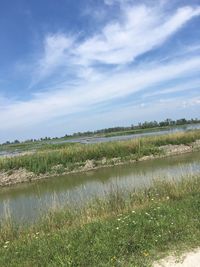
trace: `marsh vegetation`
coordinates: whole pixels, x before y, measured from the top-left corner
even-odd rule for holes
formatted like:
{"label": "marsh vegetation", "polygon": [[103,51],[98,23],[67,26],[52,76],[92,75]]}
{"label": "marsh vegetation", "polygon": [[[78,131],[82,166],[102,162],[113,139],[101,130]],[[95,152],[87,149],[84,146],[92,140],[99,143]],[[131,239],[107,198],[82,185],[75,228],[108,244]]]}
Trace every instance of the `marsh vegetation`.
{"label": "marsh vegetation", "polygon": [[138,160],[144,156],[164,154],[164,152],[160,147],[167,145],[188,145],[200,139],[200,130],[195,130],[182,133],[176,133],[160,136],[138,138],[133,140],[104,143],[83,145],[84,144],[67,144],[47,145],[40,149],[39,149],[34,153],[21,156],[4,158],[0,158],[0,171],[10,172],[21,169],[24,169],[37,175],[42,174],[53,174],[57,173],[60,174],[74,170],[78,170],[86,165],[88,160],[93,162],[91,167],[115,164],[122,162],[126,162],[132,160]]}
{"label": "marsh vegetation", "polygon": [[153,261],[175,249],[182,250],[196,247],[200,245],[200,227],[199,223],[200,211],[200,176],[189,176],[178,182],[173,181],[169,182],[160,181],[156,181],[152,187],[138,191],[132,191],[128,195],[121,191],[110,192],[104,200],[97,199],[89,204],[83,209],[71,210],[64,208],[60,210],[57,208],[53,207],[51,212],[38,223],[31,226],[21,226],[14,224],[8,215],[7,220],[1,222],[0,235],[0,266],[89,266],[150,266]]}

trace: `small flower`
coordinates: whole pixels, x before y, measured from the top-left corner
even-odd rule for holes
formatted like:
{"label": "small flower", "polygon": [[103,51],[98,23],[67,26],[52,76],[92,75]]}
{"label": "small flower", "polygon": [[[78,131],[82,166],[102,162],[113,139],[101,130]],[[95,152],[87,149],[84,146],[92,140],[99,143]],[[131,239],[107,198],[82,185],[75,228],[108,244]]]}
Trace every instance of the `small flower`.
{"label": "small flower", "polygon": [[116,256],[113,256],[111,259],[111,261],[115,261],[116,260]]}
{"label": "small flower", "polygon": [[116,230],[119,230],[119,227],[116,227]]}
{"label": "small flower", "polygon": [[6,241],[5,244],[7,244],[11,241]]}
{"label": "small flower", "polygon": [[122,219],[120,218],[116,219],[119,221]]}
{"label": "small flower", "polygon": [[9,246],[5,245],[2,247],[6,248]]}
{"label": "small flower", "polygon": [[148,252],[144,252],[143,254],[146,258],[149,254]]}
{"label": "small flower", "polygon": [[135,210],[133,210],[132,213],[135,213]]}

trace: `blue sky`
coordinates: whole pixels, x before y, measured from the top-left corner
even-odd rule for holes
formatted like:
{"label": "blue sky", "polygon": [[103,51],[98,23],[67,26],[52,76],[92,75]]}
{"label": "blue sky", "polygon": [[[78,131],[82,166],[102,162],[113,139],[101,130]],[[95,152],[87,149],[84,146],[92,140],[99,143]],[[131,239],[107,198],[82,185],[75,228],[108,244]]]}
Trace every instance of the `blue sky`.
{"label": "blue sky", "polygon": [[77,131],[91,130],[120,125],[128,125],[147,120],[161,120],[169,117],[175,119],[183,117],[199,117],[200,111],[200,0],[182,1],[153,0],[144,1],[130,0],[33,0],[0,1],[0,142],[16,139],[38,138],[44,136],[59,136]]}

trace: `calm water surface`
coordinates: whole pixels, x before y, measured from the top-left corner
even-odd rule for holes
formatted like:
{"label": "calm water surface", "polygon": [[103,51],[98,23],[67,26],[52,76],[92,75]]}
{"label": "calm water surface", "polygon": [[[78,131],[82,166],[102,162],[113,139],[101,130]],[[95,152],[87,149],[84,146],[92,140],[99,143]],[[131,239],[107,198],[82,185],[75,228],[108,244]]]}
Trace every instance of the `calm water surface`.
{"label": "calm water surface", "polygon": [[148,132],[149,131],[142,133],[134,134],[117,136],[107,137],[88,137],[76,138],[67,140],[57,141],[51,141],[48,143],[55,144],[71,142],[81,143],[85,144],[102,143],[114,141],[119,141],[128,140],[141,137],[148,136],[152,136],[163,135],[176,132],[184,132],[190,130],[200,129],[200,124],[187,124],[189,125],[184,125],[182,126],[169,128],[168,130],[163,130]]}
{"label": "calm water surface", "polygon": [[96,197],[104,197],[106,193],[117,188],[119,189],[130,190],[139,188],[150,185],[155,178],[170,179],[173,177],[175,179],[180,179],[183,175],[192,174],[200,174],[200,152],[195,152],[173,157],[162,159],[153,160],[120,166],[116,166],[108,168],[104,168],[86,173],[73,174],[44,180],[32,183],[22,184],[15,186],[3,188],[0,189],[0,217],[4,218],[5,214],[10,212],[12,216],[17,222],[24,221],[30,222],[37,220],[41,214],[47,212],[50,207],[56,203],[60,205],[78,206],[80,207]]}
{"label": "calm water surface", "polygon": [[[49,144],[57,144],[72,143],[91,144],[100,143],[104,143],[114,141],[120,141],[133,139],[146,136],[155,136],[167,134],[177,132],[184,132],[190,130],[200,129],[200,124],[187,124],[189,125],[184,125],[182,126],[169,128],[168,130],[161,130],[157,131],[149,132],[134,134],[117,136],[107,137],[88,137],[72,138],[72,139],[49,141],[45,143]],[[0,157],[3,156],[17,156],[24,152],[25,151],[17,149],[13,151],[0,151]],[[33,151],[37,150],[37,148],[39,148],[43,145],[39,144],[38,145],[34,145],[34,147]]]}

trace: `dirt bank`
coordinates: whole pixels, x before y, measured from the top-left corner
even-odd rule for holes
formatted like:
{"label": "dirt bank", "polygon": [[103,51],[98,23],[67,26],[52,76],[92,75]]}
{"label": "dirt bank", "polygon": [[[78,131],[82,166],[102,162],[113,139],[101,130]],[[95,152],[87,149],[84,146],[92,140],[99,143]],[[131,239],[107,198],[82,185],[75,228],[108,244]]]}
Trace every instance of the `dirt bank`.
{"label": "dirt bank", "polygon": [[[77,163],[73,170],[64,169],[64,171],[58,173],[59,168],[63,166],[58,165],[53,167],[51,173],[37,175],[24,169],[12,170],[6,172],[0,171],[0,187],[13,185],[19,183],[28,182],[36,180],[63,175],[67,174],[80,172],[84,172],[97,169],[104,167],[109,167],[115,165],[120,165],[129,163],[133,163],[137,160],[127,159],[116,158],[108,159],[104,158],[100,161],[88,160],[85,162],[84,166]],[[186,145],[170,145],[162,146],[159,148],[161,152],[160,155],[152,155],[141,157],[137,161],[142,161],[159,158],[182,154],[200,150],[200,140],[198,140],[193,143]]]}

